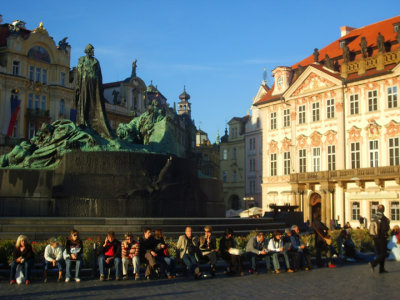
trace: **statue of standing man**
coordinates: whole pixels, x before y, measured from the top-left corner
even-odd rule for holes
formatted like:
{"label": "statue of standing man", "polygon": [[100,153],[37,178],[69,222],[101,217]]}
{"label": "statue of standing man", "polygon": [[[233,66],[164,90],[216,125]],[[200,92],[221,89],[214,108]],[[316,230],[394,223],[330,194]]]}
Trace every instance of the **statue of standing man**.
{"label": "statue of standing man", "polygon": [[76,97],[77,117],[76,124],[89,127],[96,131],[102,136],[106,138],[111,138],[113,134],[108,121],[105,108],[105,99],[103,94],[102,77],[100,65],[99,61],[94,56],[94,47],[90,44],[88,44],[85,49],[86,56],[80,57],[77,68],[75,93],[76,91]]}

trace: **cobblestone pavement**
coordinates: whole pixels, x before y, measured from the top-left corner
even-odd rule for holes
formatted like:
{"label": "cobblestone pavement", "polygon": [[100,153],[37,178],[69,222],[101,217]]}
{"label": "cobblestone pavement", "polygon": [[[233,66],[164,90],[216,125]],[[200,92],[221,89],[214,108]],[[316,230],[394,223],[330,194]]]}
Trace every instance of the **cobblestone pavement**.
{"label": "cobblestone pavement", "polygon": [[371,273],[367,264],[346,265],[335,269],[322,268],[313,270],[308,272],[282,273],[278,275],[267,273],[262,273],[258,275],[247,275],[243,277],[228,277],[220,273],[214,278],[208,278],[197,281],[187,278],[179,278],[172,280],[142,281],[103,281],[84,279],[79,283],[71,282],[67,284],[55,282],[55,278],[49,279],[49,283],[45,284],[35,281],[29,286],[22,285],[18,286],[10,286],[4,279],[0,283],[0,299],[7,299],[108,299],[234,299],[242,299],[246,298],[259,299],[391,299],[399,299],[400,262],[387,262],[386,269],[390,272],[386,274]]}

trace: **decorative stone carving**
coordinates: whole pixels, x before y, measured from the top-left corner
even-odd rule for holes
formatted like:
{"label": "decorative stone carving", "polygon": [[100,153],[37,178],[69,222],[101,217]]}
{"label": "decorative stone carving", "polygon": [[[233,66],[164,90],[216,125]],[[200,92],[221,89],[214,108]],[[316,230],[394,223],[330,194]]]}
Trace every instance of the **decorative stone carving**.
{"label": "decorative stone carving", "polygon": [[307,137],[303,135],[301,135],[297,137],[298,147],[299,148],[305,148],[305,147],[307,143]]}
{"label": "decorative stone carving", "polygon": [[313,147],[317,147],[321,146],[321,134],[319,132],[315,131],[311,134],[311,144]]}
{"label": "decorative stone carving", "polygon": [[348,46],[346,45],[348,44],[344,44],[342,48],[343,53],[343,57],[344,63],[346,63],[350,62],[350,51]]}
{"label": "decorative stone carving", "polygon": [[386,136],[391,137],[396,137],[400,136],[400,123],[397,122],[393,120],[392,120],[385,126],[386,128]]}
{"label": "decorative stone carving", "polygon": [[357,142],[361,141],[361,129],[354,126],[349,130],[348,131],[348,136],[349,134],[348,141],[351,142]]}
{"label": "decorative stone carving", "polygon": [[313,54],[314,58],[314,62],[318,63],[319,53],[318,49],[316,48],[315,47]]}
{"label": "decorative stone carving", "polygon": [[343,102],[336,102],[335,104],[336,112],[343,112]]}
{"label": "decorative stone carving", "polygon": [[322,89],[327,88],[334,86],[334,83],[314,73],[311,73],[300,85],[293,93],[292,95],[294,96],[311,92]]}
{"label": "decorative stone carving", "polygon": [[379,32],[377,38],[377,43],[378,53],[385,53],[385,40],[383,35]]}
{"label": "decorative stone carving", "polygon": [[328,54],[325,55],[325,60],[324,65],[325,67],[330,69],[333,70],[334,70],[334,65]]}
{"label": "decorative stone carving", "polygon": [[360,44],[359,44],[361,49],[362,57],[365,58],[368,56],[368,51],[366,38],[364,37],[362,37],[361,40]]}
{"label": "decorative stone carving", "polygon": [[276,153],[278,149],[277,144],[277,142],[273,140],[272,140],[269,145],[269,149],[270,153]]}
{"label": "decorative stone carving", "polygon": [[282,147],[283,151],[287,152],[288,151],[290,150],[291,142],[291,140],[287,138],[284,138],[282,142]]}
{"label": "decorative stone carving", "polygon": [[337,139],[336,137],[337,133],[335,132],[336,131],[330,130],[325,134],[326,138],[326,144],[331,145],[335,145],[337,143]]}
{"label": "decorative stone carving", "polygon": [[68,46],[69,47],[70,45],[65,41],[69,38],[68,37],[64,37],[63,39],[58,42],[58,46],[59,44],[58,49],[61,50],[66,50]]}

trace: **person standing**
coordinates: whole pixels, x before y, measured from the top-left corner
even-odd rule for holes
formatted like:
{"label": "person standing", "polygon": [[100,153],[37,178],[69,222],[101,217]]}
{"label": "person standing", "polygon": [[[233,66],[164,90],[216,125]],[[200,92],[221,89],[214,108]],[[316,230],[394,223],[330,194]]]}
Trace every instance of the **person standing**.
{"label": "person standing", "polygon": [[384,214],[384,205],[378,205],[377,212],[375,216],[375,221],[373,221],[377,223],[377,235],[373,237],[375,246],[377,253],[376,259],[370,263],[371,271],[374,272],[374,268],[379,264],[379,273],[387,273],[384,267],[386,257],[387,245],[388,232],[390,229],[390,222],[388,218]]}
{"label": "person standing", "polygon": [[325,224],[321,222],[320,217],[320,213],[316,212],[313,219],[312,224],[313,227],[315,232],[315,238],[316,258],[316,262],[318,267],[322,267],[323,265],[322,259],[321,256],[322,251],[326,251],[326,256],[328,260],[328,267],[331,268],[337,268],[335,267],[337,266],[332,263],[332,248],[330,244],[328,245],[328,241],[330,237],[328,233],[329,229],[328,228]]}

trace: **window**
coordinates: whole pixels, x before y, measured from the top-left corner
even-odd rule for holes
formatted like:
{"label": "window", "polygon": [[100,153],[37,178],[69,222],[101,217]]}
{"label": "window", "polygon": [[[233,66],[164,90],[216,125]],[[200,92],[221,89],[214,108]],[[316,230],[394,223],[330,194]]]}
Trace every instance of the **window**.
{"label": "window", "polygon": [[360,143],[358,142],[354,143],[351,143],[351,165],[352,169],[360,168]]}
{"label": "window", "polygon": [[327,102],[327,118],[330,119],[334,118],[335,116],[335,100],[333,99],[328,99]]}
{"label": "window", "polygon": [[329,145],[328,148],[328,170],[335,170],[336,168],[336,160],[335,145]]}
{"label": "window", "polygon": [[226,183],[227,181],[227,172],[225,171],[223,171],[223,182]]}
{"label": "window", "polygon": [[41,68],[36,68],[36,80],[34,81],[39,82],[40,82],[41,76]]}
{"label": "window", "polygon": [[45,111],[46,109],[46,96],[42,96],[41,106],[41,110]]}
{"label": "window", "polygon": [[359,114],[359,107],[358,94],[353,94],[355,95],[350,95],[350,114],[353,115]]}
{"label": "window", "polygon": [[391,202],[390,207],[391,220],[394,221],[399,221],[400,219],[400,209],[399,202],[397,201],[393,202]]}
{"label": "window", "polygon": [[40,97],[39,95],[35,95],[35,99],[34,108],[38,110],[40,105]]}
{"label": "window", "polygon": [[315,172],[319,172],[320,170],[321,159],[320,152],[321,154],[321,149],[318,147],[312,149],[313,153],[313,171]]}
{"label": "window", "polygon": [[227,156],[228,158],[228,153],[227,149],[224,149],[223,152],[223,160],[227,160],[228,159]]}
{"label": "window", "polygon": [[316,102],[312,103],[312,118],[313,122],[316,122],[320,120],[320,107],[319,102]]}
{"label": "window", "polygon": [[352,220],[355,221],[359,220],[360,214],[360,202],[352,202]]}
{"label": "window", "polygon": [[249,162],[249,170],[251,171],[255,171],[255,159],[250,159]]}
{"label": "window", "polygon": [[289,127],[290,125],[290,109],[284,109],[284,127]]}
{"label": "window", "polygon": [[388,87],[387,91],[388,103],[388,108],[394,108],[398,107],[397,88],[397,86],[392,86],[394,87]]}
{"label": "window", "polygon": [[249,186],[250,194],[255,194],[255,180],[250,180],[249,182]]}
{"label": "window", "polygon": [[208,161],[209,159],[209,158],[208,154],[204,154],[203,159],[204,161]]}
{"label": "window", "polygon": [[370,209],[371,217],[375,216],[377,212],[377,207],[378,209],[379,202],[374,202],[376,201],[370,203]]}
{"label": "window", "polygon": [[236,182],[237,180],[237,173],[235,169],[233,172],[233,182]]}
{"label": "window", "polygon": [[374,141],[369,141],[369,149],[370,163],[370,167],[378,167],[378,140],[372,140]]}
{"label": "window", "polygon": [[306,149],[300,149],[299,152],[299,171],[300,173],[305,172],[306,172]]}
{"label": "window", "polygon": [[284,175],[289,175],[290,173],[290,152],[284,152]]}
{"label": "window", "polygon": [[20,75],[20,62],[18,61],[13,61],[13,73],[11,74],[16,75]]}
{"label": "window", "polygon": [[272,112],[270,115],[270,128],[271,130],[275,130],[276,128],[276,124],[277,126],[276,121],[277,123],[276,116],[276,112]]}
{"label": "window", "polygon": [[236,159],[236,148],[233,148],[232,157],[232,159]]}
{"label": "window", "polygon": [[255,150],[255,138],[250,138],[249,141],[249,149],[251,150]]}
{"label": "window", "polygon": [[400,149],[399,142],[400,138],[390,138],[389,141],[389,162],[391,166],[396,165],[400,165]]}
{"label": "window", "polygon": [[47,84],[47,71],[48,70],[44,69],[42,71],[42,82],[43,84]]}
{"label": "window", "polygon": [[33,108],[33,95],[34,94],[30,93],[28,95],[28,108],[31,109]]}
{"label": "window", "polygon": [[274,153],[270,155],[270,160],[271,158],[270,165],[270,172],[271,176],[276,176],[277,174],[277,155],[278,154]]}
{"label": "window", "polygon": [[36,132],[35,132],[36,130],[34,124],[33,125],[30,121],[28,124],[28,139],[30,139],[34,137]]}
{"label": "window", "polygon": [[34,80],[34,68],[35,67],[31,66],[29,68],[29,80],[32,81]]}
{"label": "window", "polygon": [[59,109],[59,113],[60,115],[64,115],[65,113],[65,103],[64,99],[62,99],[60,100]]}
{"label": "window", "polygon": [[305,116],[306,118],[305,113],[306,115],[305,110],[305,105],[301,105],[300,107],[299,105],[299,109],[298,122],[300,124],[304,124],[305,122]]}
{"label": "window", "polygon": [[65,73],[61,72],[60,77],[60,82],[61,86],[65,86],[65,76],[66,78]]}
{"label": "window", "polygon": [[377,97],[377,90],[373,90],[375,91],[368,91],[368,111],[370,112],[377,111],[378,107],[377,109],[378,102]]}

